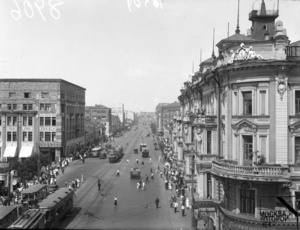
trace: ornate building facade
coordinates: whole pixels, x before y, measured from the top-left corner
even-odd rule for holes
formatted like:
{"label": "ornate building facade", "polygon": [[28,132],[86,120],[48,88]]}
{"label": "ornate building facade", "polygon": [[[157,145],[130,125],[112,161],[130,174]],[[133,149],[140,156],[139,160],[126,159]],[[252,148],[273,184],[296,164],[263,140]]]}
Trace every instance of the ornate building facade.
{"label": "ornate building facade", "polygon": [[[279,10],[267,10],[263,0],[259,9],[253,9],[248,16],[253,25],[246,36],[241,34],[238,26],[234,35],[222,40],[216,45],[220,51],[218,57],[213,56],[200,64],[200,70],[193,76],[191,81],[186,81],[179,97],[182,111],[174,116],[174,150],[178,155],[178,159],[184,163],[187,184],[190,184],[192,178],[196,180],[195,192],[195,216],[198,220],[198,225],[210,229],[256,229],[263,229],[264,227],[296,229],[296,217],[287,207],[288,205],[297,211],[297,196],[300,186],[300,86],[300,42],[290,43],[285,30],[281,21],[274,22],[279,15]],[[195,155],[195,173],[191,173],[191,166]]]}

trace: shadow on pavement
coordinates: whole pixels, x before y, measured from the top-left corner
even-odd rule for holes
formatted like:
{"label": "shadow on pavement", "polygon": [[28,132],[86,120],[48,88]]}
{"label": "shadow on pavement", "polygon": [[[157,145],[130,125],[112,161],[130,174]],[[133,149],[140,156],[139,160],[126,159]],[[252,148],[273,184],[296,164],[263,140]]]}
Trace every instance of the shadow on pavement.
{"label": "shadow on pavement", "polygon": [[65,229],[73,220],[80,212],[82,208],[80,207],[74,207],[73,211],[69,214],[64,217],[61,221],[60,225],[59,225],[58,229]]}

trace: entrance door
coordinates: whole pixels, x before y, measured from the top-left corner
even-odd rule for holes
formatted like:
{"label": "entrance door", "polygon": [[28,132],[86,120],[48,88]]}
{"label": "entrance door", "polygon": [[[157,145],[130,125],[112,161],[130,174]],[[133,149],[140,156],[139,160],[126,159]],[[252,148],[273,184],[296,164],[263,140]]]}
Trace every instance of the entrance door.
{"label": "entrance door", "polygon": [[249,135],[243,135],[243,165],[246,166],[250,166],[252,164],[253,144],[253,137]]}

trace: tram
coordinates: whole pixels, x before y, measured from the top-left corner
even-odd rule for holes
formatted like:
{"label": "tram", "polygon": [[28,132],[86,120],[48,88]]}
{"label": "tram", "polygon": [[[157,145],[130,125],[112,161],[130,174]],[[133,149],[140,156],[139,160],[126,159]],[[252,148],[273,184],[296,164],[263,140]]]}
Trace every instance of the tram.
{"label": "tram", "polygon": [[39,203],[39,208],[44,214],[45,212],[45,227],[46,229],[53,228],[57,228],[61,219],[65,217],[66,214],[72,212],[74,206],[73,201],[74,195],[74,190],[70,188],[61,188],[51,194],[45,199]]}
{"label": "tram", "polygon": [[25,210],[29,209],[35,206],[48,195],[48,190],[47,185],[43,184],[36,184],[29,187],[21,192],[21,202]]}
{"label": "tram", "polygon": [[17,206],[0,206],[0,224],[2,230],[2,228],[4,229],[8,228],[18,217],[18,210],[19,206],[15,205]]}
{"label": "tram", "polygon": [[149,148],[143,148],[142,151],[142,157],[149,157]]}
{"label": "tram", "polygon": [[112,163],[116,162],[122,157],[123,151],[123,147],[121,146],[117,146],[115,147],[109,151],[108,158],[109,158],[109,162]]}
{"label": "tram", "polygon": [[7,228],[10,229],[44,229],[45,227],[45,213],[38,209],[29,209],[16,220]]}

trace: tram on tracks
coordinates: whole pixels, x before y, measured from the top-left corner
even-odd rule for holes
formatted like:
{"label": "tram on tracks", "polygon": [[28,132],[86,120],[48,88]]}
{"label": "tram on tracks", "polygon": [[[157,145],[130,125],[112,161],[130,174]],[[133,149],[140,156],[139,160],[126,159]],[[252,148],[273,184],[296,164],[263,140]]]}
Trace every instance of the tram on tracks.
{"label": "tram on tracks", "polygon": [[65,217],[65,215],[72,212],[74,206],[73,201],[74,195],[75,197],[74,190],[70,188],[60,188],[38,204],[39,205],[39,209],[44,213],[45,213],[45,228],[47,229],[56,228],[59,224],[60,220]]}
{"label": "tram on tracks", "polygon": [[25,210],[32,208],[35,206],[48,195],[48,190],[47,185],[43,184],[36,184],[29,187],[21,192],[21,202]]}
{"label": "tram on tracks", "polygon": [[2,230],[2,228],[4,229],[8,228],[18,217],[18,210],[19,206],[17,205],[15,206],[0,206],[0,225]]}
{"label": "tram on tracks", "polygon": [[110,164],[111,163],[117,162],[122,156],[123,154],[123,147],[121,146],[117,146],[115,147],[110,150],[108,156]]}
{"label": "tram on tracks", "polygon": [[45,213],[38,209],[29,209],[24,213],[7,228],[10,229],[44,229],[45,227]]}

